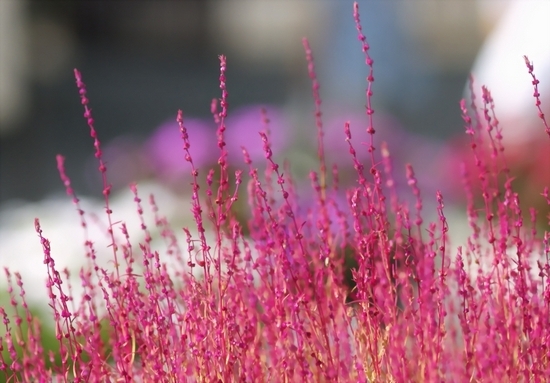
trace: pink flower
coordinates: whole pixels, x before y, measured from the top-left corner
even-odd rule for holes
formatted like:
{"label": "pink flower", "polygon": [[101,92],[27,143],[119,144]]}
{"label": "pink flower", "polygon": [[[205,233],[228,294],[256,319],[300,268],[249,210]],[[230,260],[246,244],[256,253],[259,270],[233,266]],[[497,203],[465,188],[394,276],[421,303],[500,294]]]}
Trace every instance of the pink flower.
{"label": "pink flower", "polygon": [[[189,164],[185,159],[185,153],[183,149],[183,143],[178,123],[174,120],[169,120],[159,126],[154,132],[145,145],[145,149],[149,157],[155,172],[159,177],[168,181],[173,181],[178,180],[191,174],[191,168]],[[187,129],[191,142],[190,152],[195,166],[200,168],[205,167],[216,162],[218,151],[215,141],[215,128],[213,124],[200,119],[192,118],[186,118],[183,123]]]}
{"label": "pink flower", "polygon": [[[241,146],[245,147],[253,161],[259,160],[264,158],[263,144],[259,132],[269,129],[270,133],[270,141],[273,151],[276,156],[284,152],[293,139],[288,121],[285,117],[283,111],[276,107],[272,106],[248,105],[229,113],[226,122],[226,129],[225,138],[230,159],[236,163],[241,162],[242,156]],[[264,116],[270,120],[267,124],[264,120]],[[262,115],[262,109],[266,111]]]}

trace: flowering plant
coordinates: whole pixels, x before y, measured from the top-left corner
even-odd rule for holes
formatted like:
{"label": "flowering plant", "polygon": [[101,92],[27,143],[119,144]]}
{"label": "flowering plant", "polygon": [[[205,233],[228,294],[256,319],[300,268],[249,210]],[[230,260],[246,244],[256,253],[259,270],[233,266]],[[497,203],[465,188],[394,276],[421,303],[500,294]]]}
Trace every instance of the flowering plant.
{"label": "flowering plant", "polygon": [[[476,167],[462,175],[468,203],[466,212],[472,232],[464,246],[450,247],[451,229],[445,215],[443,195],[437,191],[435,198],[438,221],[423,224],[423,198],[412,165],[406,167],[406,181],[416,202],[412,208],[397,195],[389,147],[376,144],[372,105],[373,64],[355,5],[354,18],[369,72],[366,91],[367,147],[354,147],[349,122],[343,123],[343,134],[358,181],[346,191],[345,202],[339,196],[338,167],[329,168],[325,160],[320,96],[311,50],[304,39],[309,74],[312,80],[317,131],[319,169],[310,173],[311,190],[305,210],[290,175],[273,160],[268,112],[263,113],[265,130],[258,133],[266,163],[264,171],[244,146],[241,152],[248,172],[246,196],[241,191],[243,170],[230,174],[225,135],[228,104],[225,56],[220,56],[220,99],[212,104],[219,153],[218,168],[202,176],[190,152],[193,145],[181,110],[177,116],[184,160],[189,163],[191,178],[191,210],[195,227],[183,227],[183,240],[160,213],[153,195],[147,197],[154,220],[146,220],[144,203],[136,185],[131,186],[143,238],[131,238],[125,222],[114,220],[107,171],[81,74],[75,69],[76,81],[102,176],[109,263],[100,263],[104,250],[88,234],[83,246],[87,265],[80,270],[80,293],[74,293],[66,272],[57,269],[47,231],[36,218],[35,227],[42,245],[47,276],[46,284],[58,347],[47,351],[41,341],[41,323],[28,307],[21,275],[6,270],[11,304],[0,307],[5,333],[1,337],[1,368],[7,381],[44,382],[233,382],[322,382],[543,381],[550,373],[550,233],[537,231],[534,209],[530,225],[523,221],[523,211],[506,163],[490,92],[483,87],[481,105],[460,103]],[[87,233],[92,223],[71,186],[61,155],[57,157],[60,176],[77,210],[83,232]],[[246,228],[237,217],[236,202],[245,197],[250,209]],[[541,110],[533,66],[525,59],[534,84],[536,105],[549,138],[550,129]],[[540,191],[546,204],[550,204],[549,187]],[[357,151],[367,150],[367,158],[360,162]],[[345,282],[348,273],[354,287]],[[473,196],[480,193],[481,205]]]}

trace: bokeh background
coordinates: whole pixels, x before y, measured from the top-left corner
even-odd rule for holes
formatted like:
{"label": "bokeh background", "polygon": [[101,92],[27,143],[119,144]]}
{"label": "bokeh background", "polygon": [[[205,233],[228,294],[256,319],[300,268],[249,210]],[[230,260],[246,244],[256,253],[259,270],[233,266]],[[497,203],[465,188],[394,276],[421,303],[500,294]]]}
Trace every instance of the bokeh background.
{"label": "bokeh background", "polygon": [[[180,237],[183,227],[194,227],[189,205],[189,167],[184,161],[178,129],[174,122],[177,110],[182,108],[191,140],[193,157],[202,172],[216,165],[215,126],[210,110],[211,100],[220,96],[218,54],[227,55],[227,83],[230,107],[226,134],[231,164],[243,168],[238,146],[245,144],[261,170],[262,162],[260,105],[266,107],[271,125],[274,152],[278,160],[288,159],[307,209],[310,191],[307,171],[316,168],[316,132],[313,100],[301,38],[309,38],[321,87],[328,161],[339,165],[342,183],[353,184],[356,177],[343,134],[344,121],[351,121],[358,158],[369,163],[366,153],[365,80],[368,72],[352,19],[352,1],[258,0],[192,1],[56,1],[0,0],[0,268],[22,272],[27,299],[46,322],[51,315],[47,303],[43,252],[32,222],[39,217],[58,269],[69,269],[76,303],[82,293],[77,271],[86,264],[83,248],[85,237],[93,240],[100,265],[112,266],[110,240],[105,234],[101,179],[74,79],[73,67],[82,71],[114,192],[110,201],[117,235],[122,221],[127,222],[131,240],[139,242],[144,236],[128,184],[138,182],[155,248],[165,255],[165,246],[145,198],[153,192],[160,209]],[[550,116],[550,0],[507,0],[383,1],[359,1],[363,28],[370,44],[375,71],[374,94],[376,145],[387,140],[393,160],[398,191],[411,198],[404,170],[405,162],[414,165],[424,200],[425,223],[439,218],[433,205],[436,188],[443,191],[452,245],[462,245],[469,234],[459,170],[459,159],[470,158],[458,101],[467,95],[466,84],[471,71],[479,84],[488,84],[493,93],[516,186],[523,204],[539,208],[539,225],[547,231],[549,206],[539,193],[550,183],[550,144],[534,105],[533,88],[522,57],[525,53],[535,63],[544,111]],[[88,237],[79,225],[79,217],[65,192],[56,167],[56,153],[66,156],[66,170],[87,214]],[[7,280],[2,273],[0,280],[0,306],[9,307]],[[57,348],[52,326],[46,334],[46,348]],[[345,203],[343,195],[335,199]]]}
{"label": "bokeh background", "polygon": [[[227,54],[230,112],[248,104],[267,104],[281,108],[293,130],[300,136],[291,138],[299,144],[315,143],[311,93],[301,38],[308,37],[314,51],[325,112],[344,110],[363,114],[366,69],[353,24],[351,1],[181,1],[46,1],[0,0],[0,203],[16,200],[35,201],[63,191],[55,164],[55,155],[60,153],[67,157],[67,170],[80,194],[97,195],[100,186],[96,179],[92,146],[75,87],[72,68],[80,68],[87,86],[98,132],[105,148],[111,147],[117,186],[123,187],[134,178],[150,177],[150,170],[138,155],[158,127],[174,117],[180,107],[188,117],[210,120],[210,101],[218,96],[218,54]],[[507,11],[509,1],[418,1],[412,2],[360,1],[363,26],[372,48],[371,53],[375,63],[375,105],[377,112],[389,116],[402,129],[430,140],[445,140],[463,132],[457,101],[463,96],[466,79],[484,42]],[[530,81],[525,73],[519,73],[524,81]]]}
{"label": "bokeh background", "polygon": [[[339,165],[342,184],[352,185],[356,177],[343,132],[344,121],[350,120],[359,159],[370,165],[366,152],[365,81],[368,72],[352,18],[352,0],[96,1],[0,0],[0,307],[9,308],[11,301],[3,268],[22,273],[27,300],[43,322],[51,324],[41,244],[34,229],[34,219],[39,217],[58,269],[68,268],[76,305],[83,294],[77,271],[86,264],[84,240],[92,239],[100,265],[112,267],[111,239],[105,235],[103,188],[72,70],[77,67],[83,75],[114,192],[110,200],[115,231],[119,236],[121,222],[127,222],[130,239],[137,244],[144,236],[128,184],[137,181],[153,242],[171,271],[175,269],[145,197],[151,192],[183,245],[183,227],[195,227],[190,211],[189,167],[184,159],[175,118],[178,108],[183,110],[192,145],[191,153],[203,176],[210,167],[216,167],[215,126],[210,110],[211,99],[220,97],[218,54],[226,54],[229,107],[226,136],[231,166],[245,168],[239,154],[239,145],[246,145],[261,171],[264,161],[258,130],[262,129],[260,106],[267,108],[274,153],[278,160],[289,160],[304,207],[311,206],[308,170],[317,169],[314,105],[302,41],[305,36],[310,41],[321,86],[328,161]],[[469,234],[458,162],[472,157],[465,136],[458,100],[467,96],[467,79],[472,72],[478,84],[487,84],[493,93],[515,185],[524,207],[533,206],[539,210],[538,224],[547,231],[549,206],[540,194],[545,186],[550,186],[550,142],[534,107],[533,88],[522,57],[526,54],[534,62],[544,110],[550,117],[550,0],[435,0],[427,1],[359,0],[363,28],[370,44],[375,71],[374,96],[376,146],[387,140],[392,157],[399,194],[412,198],[403,169],[407,162],[414,166],[424,201],[424,223],[438,219],[434,204],[435,189],[442,189],[452,246],[464,244]],[[86,212],[87,237],[55,168],[57,153],[66,156],[66,170]],[[53,325],[43,332],[45,349],[58,350]],[[334,199],[345,205],[343,193]],[[246,221],[246,209],[240,209],[242,221]],[[236,206],[246,207],[245,197]]]}
{"label": "bokeh background", "polygon": [[[259,112],[260,104],[269,108],[276,156],[290,159],[298,178],[307,179],[307,171],[315,166],[316,133],[310,82],[301,38],[307,36],[312,46],[321,87],[329,160],[351,169],[351,160],[345,161],[344,120],[352,121],[358,151],[366,139],[364,109],[367,71],[353,22],[351,1],[259,0],[197,1],[48,1],[0,0],[0,238],[5,242],[21,224],[32,232],[32,218],[38,214],[37,202],[54,200],[65,193],[56,168],[55,154],[65,155],[67,172],[80,196],[100,198],[102,186],[74,80],[73,67],[82,72],[114,189],[125,190],[131,181],[161,183],[180,196],[189,192],[189,181],[182,182],[185,165],[174,120],[178,109],[182,109],[191,132],[193,154],[205,169],[216,161],[213,123],[210,111],[211,99],[220,97],[218,54],[227,55],[227,81],[229,100],[228,140],[236,151],[243,142],[250,149],[262,149],[256,131],[262,128]],[[432,197],[436,187],[451,195],[458,187],[453,158],[462,154],[463,127],[459,106],[470,73],[493,89],[499,117],[504,128],[513,162],[518,165],[531,198],[540,198],[540,189],[550,181],[550,156],[532,98],[532,87],[521,55],[527,54],[535,62],[544,108],[548,109],[550,66],[550,25],[544,17],[550,12],[549,0],[491,1],[359,1],[362,23],[370,45],[375,69],[374,98],[377,140],[389,141],[397,174],[404,176],[404,164],[411,161],[427,195]]]}

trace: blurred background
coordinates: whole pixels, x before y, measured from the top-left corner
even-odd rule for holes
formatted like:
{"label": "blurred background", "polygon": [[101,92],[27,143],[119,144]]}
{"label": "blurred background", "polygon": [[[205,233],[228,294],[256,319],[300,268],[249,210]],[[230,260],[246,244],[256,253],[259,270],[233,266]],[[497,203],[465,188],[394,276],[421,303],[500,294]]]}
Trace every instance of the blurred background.
{"label": "blurred background", "polygon": [[[46,1],[0,0],[0,204],[38,200],[65,192],[57,174],[55,154],[64,154],[68,173],[80,195],[100,196],[101,189],[88,130],[73,77],[73,67],[81,70],[115,190],[142,179],[160,179],[169,183],[178,175],[176,162],[181,163],[177,130],[172,123],[179,108],[197,132],[195,156],[211,143],[215,127],[210,112],[211,99],[220,97],[218,54],[228,55],[227,81],[230,112],[243,117],[233,122],[242,127],[247,146],[262,146],[255,134],[262,126],[258,116],[259,104],[271,107],[278,119],[280,148],[275,152],[309,168],[314,164],[316,139],[311,90],[301,39],[306,36],[311,43],[320,82],[326,128],[336,141],[343,143],[343,121],[350,119],[362,134],[367,69],[354,26],[351,1],[269,1],[265,0],[201,1]],[[501,78],[492,85],[506,87],[506,81],[515,79],[533,93],[521,56],[510,50],[484,58],[489,64],[477,63],[485,46],[517,1],[450,1],[359,1],[363,28],[370,44],[375,67],[374,100],[380,138],[393,142],[398,162],[411,162],[417,167],[426,167],[427,183],[437,174],[449,171],[433,158],[445,157],[449,140],[464,133],[458,102],[462,98],[469,73],[476,65]],[[524,1],[524,7],[529,9],[514,37],[526,30],[527,40],[519,40],[529,55],[528,43],[543,50],[547,41],[539,41],[550,24],[538,25],[538,33],[527,29],[534,14],[544,14],[549,1]],[[531,95],[524,99],[530,114],[537,119]],[[516,99],[507,104],[521,105],[518,89],[507,86]],[[504,69],[508,60],[517,64],[511,77]],[[539,78],[547,71],[534,61]],[[343,148],[335,144],[336,153]]]}
{"label": "blurred background", "polygon": [[[98,216],[103,216],[102,184],[72,69],[81,70],[113,187],[110,203],[116,228],[125,219],[133,242],[144,237],[128,185],[137,181],[155,248],[163,248],[164,241],[145,199],[152,192],[162,213],[182,237],[181,227],[195,227],[189,211],[190,178],[175,117],[178,109],[182,109],[192,145],[191,154],[203,177],[217,163],[216,128],[210,109],[212,99],[220,97],[218,54],[227,55],[227,86],[229,98],[226,138],[232,167],[245,169],[239,147],[245,144],[261,174],[265,162],[258,131],[264,128],[259,108],[266,107],[275,157],[289,161],[306,209],[311,206],[308,171],[318,168],[314,106],[302,39],[309,38],[320,83],[328,162],[339,165],[342,190],[357,178],[344,136],[344,122],[350,121],[357,156],[368,166],[365,102],[367,68],[352,16],[352,1],[295,0],[157,1],[56,1],[0,0],[0,266],[22,272],[27,298],[48,312],[42,249],[32,222],[39,216],[46,237],[50,240],[57,268],[70,270],[76,299],[82,295],[77,270],[86,263],[82,245],[85,239],[93,239],[98,258],[105,265],[112,261],[111,243]],[[550,117],[550,0],[406,1],[359,1],[362,24],[374,63],[375,146],[386,140],[390,149],[398,191],[411,198],[404,169],[406,163],[413,164],[425,204],[425,222],[438,219],[433,205],[436,188],[443,191],[452,240],[461,245],[469,234],[458,162],[472,157],[465,135],[458,101],[468,95],[466,84],[471,71],[477,80],[476,91],[485,83],[493,92],[497,114],[504,133],[507,154],[523,204],[539,208],[539,221],[546,230],[549,207],[540,194],[550,181],[550,150],[534,104],[532,84],[522,57],[526,54],[534,62],[544,110]],[[87,214],[87,237],[57,172],[56,154],[66,156],[65,168]],[[0,306],[8,306],[5,277],[0,277]],[[243,197],[237,207],[247,205]]]}
{"label": "blurred background", "polygon": [[[357,157],[369,167],[365,112],[366,66],[352,16],[352,1],[256,0],[196,1],[48,1],[0,0],[0,266],[22,272],[28,298],[45,306],[43,253],[32,223],[38,216],[52,247],[57,267],[71,269],[74,289],[80,285],[76,273],[85,263],[82,244],[86,238],[73,205],[65,192],[56,167],[56,153],[65,156],[67,172],[87,214],[88,233],[105,265],[111,260],[110,239],[104,235],[102,184],[72,70],[77,67],[82,73],[114,192],[110,202],[116,224],[126,220],[131,239],[138,241],[144,237],[128,185],[138,181],[142,198],[153,192],[161,211],[181,237],[181,227],[195,227],[189,211],[190,178],[175,117],[178,109],[182,109],[192,145],[191,154],[203,177],[217,163],[216,128],[210,109],[212,99],[220,98],[218,54],[227,55],[227,85],[229,100],[226,137],[232,170],[244,168],[239,147],[245,144],[261,173],[265,162],[258,131],[264,128],[260,108],[266,107],[275,157],[290,162],[303,208],[311,207],[308,171],[318,168],[314,105],[301,38],[309,38],[320,83],[328,162],[339,165],[342,191],[357,179],[344,137],[344,122],[350,120]],[[385,140],[389,146],[399,195],[412,198],[404,170],[406,162],[413,164],[424,201],[425,222],[436,220],[435,189],[442,189],[453,243],[461,245],[469,234],[459,169],[461,159],[472,159],[459,108],[460,99],[467,96],[468,75],[473,71],[479,96],[481,83],[489,86],[493,94],[515,186],[523,204],[539,209],[539,224],[546,230],[549,207],[540,194],[550,180],[550,153],[543,126],[537,115],[530,77],[522,57],[526,54],[534,62],[544,111],[550,116],[550,0],[512,0],[378,1],[359,1],[362,25],[369,42],[374,65],[375,147]],[[0,305],[7,304],[6,279],[0,276]],[[149,226],[161,250],[163,237],[154,223]],[[238,201],[238,213],[246,212],[246,197]],[[144,198],[146,222],[155,222]],[[343,194],[334,197],[345,204]]]}

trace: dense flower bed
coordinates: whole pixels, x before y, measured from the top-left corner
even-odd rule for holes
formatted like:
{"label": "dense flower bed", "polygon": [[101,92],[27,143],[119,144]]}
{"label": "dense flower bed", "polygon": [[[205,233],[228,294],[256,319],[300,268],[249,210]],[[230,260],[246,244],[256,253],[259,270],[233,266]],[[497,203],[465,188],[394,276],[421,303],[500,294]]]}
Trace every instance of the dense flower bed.
{"label": "dense flower bed", "polygon": [[[390,148],[376,141],[372,104],[373,64],[355,5],[354,16],[368,70],[366,97],[366,147],[353,146],[349,122],[342,121],[342,136],[356,173],[356,184],[341,193],[337,169],[326,162],[320,99],[311,50],[304,40],[315,105],[319,167],[310,173],[311,190],[300,196],[288,171],[274,161],[271,146],[269,112],[263,111],[264,130],[258,136],[264,159],[251,156],[248,148],[242,147],[243,166],[229,162],[225,131],[228,108],[225,56],[220,56],[220,99],[213,102],[212,111],[217,128],[218,167],[203,174],[190,152],[196,153],[182,111],[177,114],[183,158],[190,166],[192,227],[173,228],[157,207],[154,194],[142,199],[138,186],[131,186],[137,216],[142,238],[131,238],[125,222],[113,219],[110,182],[81,74],[75,70],[75,76],[103,181],[106,247],[97,247],[97,240],[88,234],[83,249],[86,265],[81,269],[78,293],[73,292],[64,271],[55,266],[55,245],[48,240],[48,230],[37,217],[34,224],[43,249],[47,291],[58,345],[53,351],[43,348],[41,320],[28,309],[21,275],[6,270],[11,303],[0,308],[5,330],[1,338],[0,370],[7,381],[58,382],[304,382],[309,381],[376,382],[521,382],[543,382],[550,374],[550,234],[536,226],[536,213],[520,203],[501,142],[502,137],[489,90],[482,88],[481,97],[460,105],[475,165],[453,175],[463,181],[471,234],[463,245],[451,247],[443,195],[422,196],[412,165],[407,166],[404,178],[415,201],[411,207],[395,191],[400,176],[393,173]],[[64,169],[64,158],[58,155],[58,166],[62,181],[77,210],[83,233],[88,233],[93,220],[81,206]],[[541,120],[541,140],[550,138],[550,129],[542,113],[533,66],[526,58],[527,68],[533,79],[536,106]],[[438,221],[423,222],[423,200],[435,199]],[[549,179],[540,192],[543,203],[550,206]],[[236,207],[243,199],[249,208],[245,219]],[[145,210],[152,211],[152,220],[145,219]],[[99,263],[108,253],[109,263]]]}

